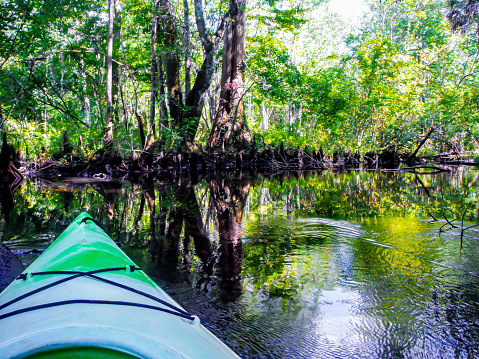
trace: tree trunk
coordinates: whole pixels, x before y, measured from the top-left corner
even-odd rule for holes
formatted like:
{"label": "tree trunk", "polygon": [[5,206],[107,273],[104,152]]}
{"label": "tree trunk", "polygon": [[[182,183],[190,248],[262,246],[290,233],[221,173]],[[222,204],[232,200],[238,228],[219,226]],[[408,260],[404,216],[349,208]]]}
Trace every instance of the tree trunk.
{"label": "tree trunk", "polygon": [[226,30],[223,48],[223,57],[221,87],[220,99],[216,119],[211,134],[208,141],[211,147],[224,147],[225,144],[230,145],[233,139],[240,141],[251,141],[251,136],[247,128],[244,116],[244,109],[243,100],[245,92],[243,77],[243,66],[245,58],[245,33],[246,11],[246,0],[230,0],[230,5],[229,12],[231,19]]}
{"label": "tree trunk", "polygon": [[161,54],[162,53],[158,53],[157,64],[158,70],[157,68],[158,78],[158,87],[160,99],[160,117],[163,125],[167,128],[167,118],[168,114],[167,103],[165,88],[165,79],[163,61]]}
{"label": "tree trunk", "polygon": [[229,183],[226,181],[212,181],[209,185],[215,208],[219,235],[219,244],[218,251],[219,255],[218,264],[221,279],[220,286],[224,298],[228,300],[235,300],[242,294],[241,277],[241,236],[242,232],[241,227],[242,216],[245,203],[251,187],[250,183]]}
{"label": "tree trunk", "polygon": [[107,45],[106,68],[106,113],[105,117],[106,131],[104,139],[104,146],[107,152],[111,151],[113,146],[113,123],[112,119],[113,117],[112,94],[112,78],[113,70],[112,66],[113,44],[114,1],[115,0],[108,0],[108,11],[109,17],[108,28]]}
{"label": "tree trunk", "polygon": [[82,123],[83,123],[89,127],[91,124],[91,107],[87,92],[87,84],[85,67],[84,63],[83,54],[81,54],[79,62],[81,70],[82,92],[82,103],[83,103],[82,107],[80,111],[82,115]]}
{"label": "tree trunk", "polygon": [[259,107],[260,107],[261,120],[260,129],[264,131],[267,131],[269,127],[269,118],[271,113],[268,114],[268,108],[263,104],[265,103],[261,103]]}
{"label": "tree trunk", "polygon": [[211,126],[212,127],[215,121],[218,101],[220,89],[220,83],[219,74],[215,74],[215,83],[214,87],[209,89],[208,91],[209,113],[210,120]]}
{"label": "tree trunk", "polygon": [[[162,129],[168,128],[168,120],[167,97],[165,89],[165,79],[163,62],[163,58],[160,50],[157,53],[157,65],[158,85],[158,89],[160,112],[160,124]],[[163,44],[162,35],[162,25],[163,21],[161,16],[157,16],[157,38],[156,40],[157,44]],[[159,142],[160,149],[165,143],[166,141],[163,133]]]}
{"label": "tree trunk", "polygon": [[139,131],[141,143],[142,148],[145,148],[146,146],[146,138],[144,128],[144,124],[142,116],[135,110],[135,114],[138,124]]}
{"label": "tree trunk", "polygon": [[[177,39],[176,21],[172,5],[169,0],[160,0],[160,15],[161,30],[157,29],[159,43],[169,51],[162,51],[161,57],[164,63],[168,103],[170,115],[173,119],[173,126],[178,129],[182,138],[182,145],[193,144],[204,104],[205,95],[212,81],[214,75],[215,55],[219,42],[222,36],[226,21],[226,17],[222,17],[215,36],[211,37],[208,33],[205,20],[202,0],[195,0],[195,17],[204,52],[204,62],[196,77],[194,85],[191,90],[187,90],[190,84],[186,81],[187,96],[184,105],[181,91],[179,74],[180,64],[176,49]],[[190,51],[185,49],[186,60],[185,65],[186,79],[188,79]],[[161,66],[158,66],[158,75],[160,87],[160,97],[162,94],[162,79]],[[189,43],[189,30],[185,28],[184,44]],[[161,116],[166,127],[166,114]],[[185,10],[185,17],[187,18],[188,7],[186,3]],[[187,109],[185,113],[181,110],[183,106]]]}
{"label": "tree trunk", "polygon": [[289,119],[289,130],[292,131],[293,129],[293,125],[300,119],[302,111],[302,107],[301,103],[297,104],[294,103],[289,106],[289,111],[288,115]]}
{"label": "tree trunk", "polygon": [[[112,103],[114,123],[120,123],[119,110],[118,106],[119,102],[120,74],[120,70],[118,62],[112,61]],[[118,45],[120,41],[121,37],[121,28],[122,24],[121,11],[121,4],[119,0],[114,0],[114,8],[113,31],[113,40],[112,59],[114,55],[117,59],[119,56]]]}
{"label": "tree trunk", "polygon": [[177,36],[176,19],[172,3],[168,0],[160,0],[160,8],[162,28],[161,37],[161,43],[167,50],[162,53],[166,75],[166,82],[170,115],[172,117],[174,126],[180,128],[181,126],[181,109],[183,100],[182,97],[180,82],[180,63],[176,47],[178,41]]}
{"label": "tree trunk", "polygon": [[202,66],[198,72],[193,87],[186,98],[185,105],[187,109],[183,116],[182,127],[184,129],[186,143],[191,145],[194,141],[205,101],[205,96],[210,86],[214,76],[215,70],[215,55],[218,47],[219,41],[222,37],[228,17],[226,16],[222,18],[219,25],[215,36],[211,37],[208,33],[204,13],[203,0],[194,0],[196,22],[204,53],[204,60]]}
{"label": "tree trunk", "polygon": [[157,15],[158,6],[159,2],[155,0],[154,5],[152,24],[151,39],[151,72],[150,95],[150,110],[149,123],[148,138],[144,146],[144,150],[151,155],[154,151],[155,131],[155,112],[156,106],[157,84],[157,58],[156,49],[157,27],[158,20]]}
{"label": "tree trunk", "polygon": [[158,144],[160,149],[166,143],[165,137],[162,130],[168,127],[168,121],[167,116],[168,118],[167,102],[165,88],[164,74],[162,57],[160,53],[158,53],[157,60],[158,87],[158,91],[160,111],[160,129],[162,134]]}
{"label": "tree trunk", "polygon": [[190,74],[191,66],[191,52],[190,48],[191,44],[191,36],[189,18],[189,13],[188,0],[183,0],[184,14],[184,25],[183,44],[185,60],[185,66],[184,73],[185,81],[184,79],[185,93],[185,98],[186,98],[191,89],[191,78]]}
{"label": "tree trunk", "polygon": [[189,187],[183,186],[180,191],[182,195],[181,202],[185,209],[184,216],[185,234],[188,233],[193,239],[197,256],[205,266],[213,253],[210,242],[206,234],[205,227],[203,223],[201,214],[195,192],[193,187]]}

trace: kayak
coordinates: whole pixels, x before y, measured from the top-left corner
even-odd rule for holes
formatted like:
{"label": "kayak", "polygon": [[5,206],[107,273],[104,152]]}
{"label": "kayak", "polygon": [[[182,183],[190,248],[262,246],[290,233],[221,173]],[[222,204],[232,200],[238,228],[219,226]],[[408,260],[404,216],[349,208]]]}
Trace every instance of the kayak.
{"label": "kayak", "polygon": [[235,353],[202,325],[197,317],[188,313],[138,267],[127,256],[92,217],[85,212],[76,218],[49,248],[0,294],[0,357],[5,358],[173,358],[239,358]]}

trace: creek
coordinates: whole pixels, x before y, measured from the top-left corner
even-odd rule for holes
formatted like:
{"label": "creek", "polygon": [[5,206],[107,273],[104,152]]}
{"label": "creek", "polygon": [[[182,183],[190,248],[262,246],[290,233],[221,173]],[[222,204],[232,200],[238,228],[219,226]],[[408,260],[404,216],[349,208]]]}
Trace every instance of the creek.
{"label": "creek", "polygon": [[478,200],[479,172],[459,170],[435,175],[357,171],[302,174],[294,173],[269,178],[216,173],[194,181],[183,176],[176,182],[90,182],[78,179],[55,182],[28,180],[13,194],[13,207],[4,189],[0,238],[26,266],[39,256],[79,213],[87,211],[100,222],[128,255],[171,296],[189,312],[197,315],[205,326],[243,358],[466,358],[479,356],[479,233],[473,227],[461,233],[460,228],[450,228],[444,217],[458,226],[471,226],[478,222]]}

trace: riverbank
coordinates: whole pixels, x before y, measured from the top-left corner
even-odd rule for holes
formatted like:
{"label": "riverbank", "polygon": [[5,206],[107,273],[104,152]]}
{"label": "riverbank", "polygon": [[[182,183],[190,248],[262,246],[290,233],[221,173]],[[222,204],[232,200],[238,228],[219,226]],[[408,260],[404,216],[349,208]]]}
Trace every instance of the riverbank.
{"label": "riverbank", "polygon": [[253,149],[248,151],[226,152],[200,150],[196,152],[185,152],[179,151],[166,153],[157,153],[147,158],[140,155],[123,157],[116,152],[107,155],[103,154],[89,159],[72,154],[63,156],[58,160],[49,159],[34,163],[19,161],[13,162],[25,177],[52,179],[70,177],[77,177],[97,179],[136,179],[146,176],[150,176],[172,179],[181,173],[190,173],[193,177],[210,172],[233,171],[251,171],[271,175],[282,172],[367,169],[372,170],[422,172],[441,172],[454,171],[456,166],[479,166],[477,162],[454,153],[445,153],[432,156],[416,157],[411,159],[410,154],[388,151],[378,152],[369,152],[363,155],[349,151],[341,152],[337,151],[331,156],[326,155],[321,151],[311,151],[306,148],[288,148],[272,146],[259,150]]}

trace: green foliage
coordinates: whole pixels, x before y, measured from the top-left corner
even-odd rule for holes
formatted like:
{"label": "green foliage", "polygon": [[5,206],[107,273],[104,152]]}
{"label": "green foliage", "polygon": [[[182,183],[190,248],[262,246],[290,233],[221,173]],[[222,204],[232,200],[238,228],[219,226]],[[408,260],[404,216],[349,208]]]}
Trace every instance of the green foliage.
{"label": "green foliage", "polygon": [[[251,131],[263,137],[267,142],[314,148],[347,148],[364,152],[391,147],[411,151],[432,125],[436,130],[423,149],[427,152],[452,151],[477,155],[479,151],[478,96],[478,46],[475,31],[469,26],[476,22],[476,4],[457,0],[450,4],[429,0],[382,1],[371,4],[359,30],[350,34],[344,46],[338,45],[344,36],[345,23],[337,16],[328,13],[321,1],[302,2],[294,1],[249,2],[247,6],[246,64],[241,66],[245,78],[247,91],[245,95],[247,121]],[[67,129],[74,144],[82,137],[84,146],[74,150],[92,154],[101,144],[104,128],[105,104],[105,54],[107,30],[106,1],[54,0],[30,1],[0,0],[0,121],[3,130],[10,132],[15,145],[31,160],[45,157],[58,150],[63,131]],[[149,110],[151,34],[153,7],[149,0],[125,0],[115,26],[118,31],[114,43],[114,67],[118,86],[114,95],[116,144],[123,155],[140,147],[138,118],[142,118],[146,126]],[[208,96],[207,107],[199,126],[197,142],[205,142],[212,127],[220,83],[214,83]],[[175,52],[181,59],[184,54],[182,2],[172,1],[172,9],[177,21],[178,43],[172,48],[157,47],[159,52]],[[192,78],[202,65],[203,52],[191,12],[190,19],[191,29]],[[217,1],[206,4],[208,31],[214,34],[219,19],[227,7],[227,1]],[[175,147],[183,135],[166,120],[157,128],[157,135],[166,139],[166,150]],[[449,18],[443,15],[447,5],[450,9]],[[217,75],[222,69],[218,62],[215,68]],[[465,31],[458,35],[450,30],[454,29]],[[215,59],[221,62],[221,50]]]}
{"label": "green foliage", "polygon": [[256,90],[260,96],[267,97],[280,104],[286,104],[293,100],[294,90],[301,85],[302,76],[295,66],[291,64],[290,56],[286,47],[281,41],[273,36],[273,34],[268,34],[265,36],[255,36],[249,40],[249,51],[253,54],[248,60],[248,65],[254,73],[256,79]]}
{"label": "green foliage", "polygon": [[[425,1],[386,1],[379,4],[372,4],[368,16],[362,24],[363,30],[349,38],[349,52],[318,59],[294,51],[288,34],[270,31],[249,38],[250,56],[247,61],[255,84],[252,103],[256,104],[255,118],[249,119],[262,133],[267,142],[283,142],[294,146],[303,145],[348,148],[361,151],[378,150],[391,146],[407,151],[414,150],[417,142],[433,125],[436,131],[423,149],[430,152],[447,151],[463,152],[476,150],[477,126],[477,42],[469,36],[459,37],[452,36],[440,2]],[[269,109],[269,128],[265,132],[261,120],[260,105]],[[292,106],[301,108],[300,118],[291,120],[290,111]],[[308,33],[308,39],[319,44],[319,38]],[[305,25],[309,32],[319,30]]]}
{"label": "green foliage", "polygon": [[286,10],[273,7],[270,10],[271,13],[267,15],[257,15],[256,18],[258,20],[259,24],[269,26],[271,31],[285,30],[294,33],[298,32],[298,31],[307,21],[304,17],[306,12],[304,9],[298,8],[286,9]]}

